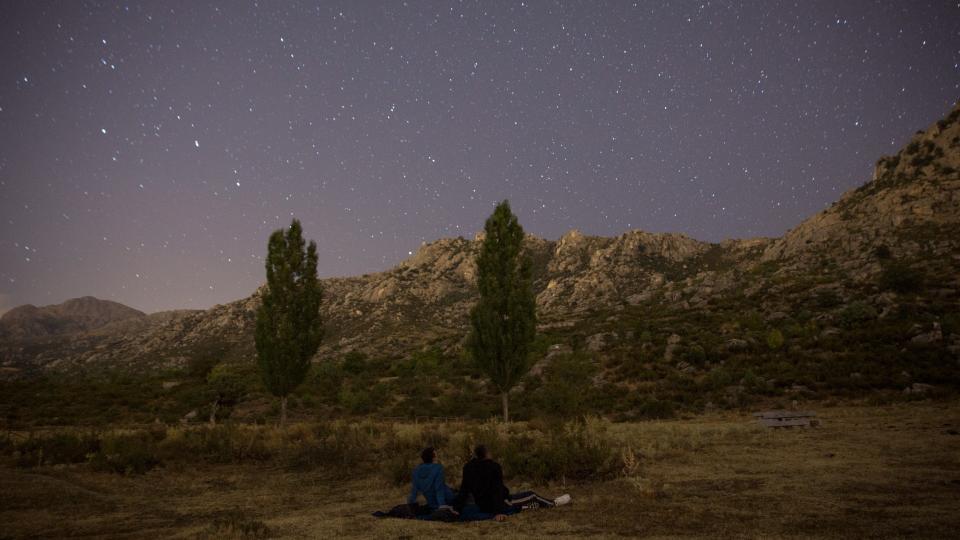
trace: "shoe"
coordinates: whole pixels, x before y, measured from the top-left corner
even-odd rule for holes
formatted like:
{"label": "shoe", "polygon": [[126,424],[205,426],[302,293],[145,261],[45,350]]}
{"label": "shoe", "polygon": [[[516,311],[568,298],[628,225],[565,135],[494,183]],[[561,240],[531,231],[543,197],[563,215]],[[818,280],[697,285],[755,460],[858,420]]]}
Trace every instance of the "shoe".
{"label": "shoe", "polygon": [[557,506],[562,506],[571,503],[571,496],[568,494],[564,494],[554,499],[554,504]]}

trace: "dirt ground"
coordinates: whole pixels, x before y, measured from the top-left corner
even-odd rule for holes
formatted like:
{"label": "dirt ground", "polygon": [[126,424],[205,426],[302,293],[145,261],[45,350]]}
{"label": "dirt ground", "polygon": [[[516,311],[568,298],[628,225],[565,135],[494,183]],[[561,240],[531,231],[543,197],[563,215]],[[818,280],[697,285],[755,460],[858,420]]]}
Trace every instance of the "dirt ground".
{"label": "dirt ground", "polygon": [[[379,475],[336,481],[321,473],[246,466],[156,469],[145,475],[128,477],[91,471],[83,465],[26,469],[0,468],[0,537],[215,538],[253,536],[313,538],[449,538],[590,537],[831,538],[957,538],[960,523],[960,403],[943,403],[869,407],[817,408],[823,425],[812,429],[770,430],[750,427],[754,421],[747,415],[726,415],[622,427],[626,437],[638,437],[636,448],[655,448],[650,439],[668,431],[675,442],[640,454],[640,468],[629,478],[575,485],[532,486],[519,484],[512,488],[533,488],[552,496],[568,491],[575,502],[567,507],[523,513],[504,523],[449,524],[372,518],[369,512],[402,502],[406,489],[391,486]],[[698,444],[701,433],[727,429],[733,435]]]}

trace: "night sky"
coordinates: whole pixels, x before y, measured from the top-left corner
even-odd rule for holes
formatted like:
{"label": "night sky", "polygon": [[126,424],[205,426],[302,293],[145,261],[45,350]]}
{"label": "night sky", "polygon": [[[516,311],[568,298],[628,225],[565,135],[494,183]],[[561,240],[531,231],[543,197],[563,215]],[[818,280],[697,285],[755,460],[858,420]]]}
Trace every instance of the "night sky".
{"label": "night sky", "polygon": [[384,270],[416,251],[422,242],[448,236],[473,236],[496,201],[508,198],[528,232],[554,239],[573,227],[590,234],[615,236],[629,229],[681,232],[705,240],[780,234],[871,177],[873,162],[943,115],[960,95],[960,5],[956,2],[662,2],[302,2],[54,2],[5,0],[0,12],[0,311],[22,303],[47,304],[86,294],[119,301],[145,311],[213,305],[247,296],[261,283],[268,233],[298,217],[319,246],[321,275],[348,275]]}

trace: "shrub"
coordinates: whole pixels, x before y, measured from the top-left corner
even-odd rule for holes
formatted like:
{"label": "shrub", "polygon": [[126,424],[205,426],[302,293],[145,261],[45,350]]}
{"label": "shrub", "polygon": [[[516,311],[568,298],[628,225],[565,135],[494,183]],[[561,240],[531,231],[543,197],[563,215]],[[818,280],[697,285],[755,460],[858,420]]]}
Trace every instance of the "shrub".
{"label": "shrub", "polygon": [[81,463],[87,461],[88,455],[99,451],[99,438],[93,433],[82,435],[64,432],[45,436],[32,437],[14,446],[17,453],[16,462],[18,466],[25,467],[59,464]]}
{"label": "shrub", "polygon": [[354,376],[359,375],[366,370],[368,358],[366,354],[358,351],[350,351],[344,356],[343,363],[343,370],[347,373]]}
{"label": "shrub", "polygon": [[827,289],[828,290],[822,290],[817,292],[813,300],[816,307],[824,309],[828,309],[838,305],[843,301],[835,291]]}
{"label": "shrub", "polygon": [[879,280],[880,287],[886,290],[891,290],[900,293],[906,293],[915,291],[920,288],[922,281],[922,275],[907,264],[901,261],[890,261],[884,267]]}
{"label": "shrub", "polygon": [[705,363],[707,356],[704,347],[696,343],[684,349],[682,356],[684,360],[692,365],[701,366]]}
{"label": "shrub", "polygon": [[633,395],[629,400],[630,409],[626,412],[625,417],[629,419],[665,419],[672,418],[675,414],[675,403],[652,396]]}
{"label": "shrub", "polygon": [[339,403],[349,412],[355,414],[362,414],[370,412],[374,409],[374,402],[369,392],[362,388],[351,388],[345,387],[340,390],[338,398]]}
{"label": "shrub", "polygon": [[91,462],[95,469],[123,474],[142,474],[161,463],[157,453],[157,435],[147,431],[135,431],[126,433],[114,433],[105,435],[101,440],[100,451],[93,455]]}
{"label": "shrub", "polygon": [[741,384],[748,392],[755,393],[761,393],[767,390],[767,381],[755,374],[752,370],[749,369],[744,372],[744,376],[741,380]]}
{"label": "shrub", "polygon": [[404,454],[395,454],[383,461],[382,471],[385,478],[391,485],[398,486],[408,485],[411,481],[411,473],[415,466],[415,460]]}
{"label": "shrub", "polygon": [[186,371],[189,376],[198,379],[205,379],[210,372],[220,361],[226,354],[226,346],[215,343],[202,343],[185,352],[188,357],[186,367]]}
{"label": "shrub", "polygon": [[956,334],[960,334],[960,312],[955,312],[953,313],[949,313],[944,316],[942,322],[942,330],[945,335]]}
{"label": "shrub", "polygon": [[242,433],[240,429],[229,425],[222,426],[205,426],[175,432],[158,444],[158,455],[165,461],[195,461],[211,463],[230,463],[244,459],[256,459],[266,457],[263,446],[256,446],[258,433],[254,430],[248,434]]}
{"label": "shrub", "polygon": [[[373,424],[336,422],[331,424],[322,423],[311,426],[299,426],[295,429],[281,432],[282,438],[282,451],[286,456],[287,465],[302,468],[327,468],[333,472],[344,474],[351,474],[353,469],[368,460],[376,460],[375,451],[378,447]],[[388,432],[385,438],[391,439]]]}
{"label": "shrub", "polygon": [[0,433],[0,454],[6,455],[12,452],[16,446],[12,438],[9,433]]}
{"label": "shrub", "polygon": [[338,399],[344,383],[344,374],[340,367],[333,362],[322,362],[314,366],[313,376],[308,381],[308,388],[318,394],[319,399],[326,403],[335,403]]}
{"label": "shrub", "polygon": [[[582,480],[613,477],[618,467],[616,448],[607,435],[607,423],[591,419],[555,425],[544,432],[529,429],[518,435],[492,437],[493,443],[487,443],[501,462],[507,475],[529,479],[536,482],[545,482],[561,480]],[[481,440],[491,441],[490,435]]]}
{"label": "shrub", "polygon": [[571,418],[585,413],[593,390],[592,378],[596,370],[590,359],[581,354],[573,354],[557,356],[545,371],[545,380],[542,386],[536,391],[535,400],[538,411],[543,415],[564,418]]}
{"label": "shrub", "polygon": [[718,390],[735,384],[738,378],[734,372],[727,368],[720,366],[722,367],[716,367],[707,373],[704,382],[704,386],[709,389]]}
{"label": "shrub", "polygon": [[779,350],[784,344],[784,337],[782,333],[779,329],[771,329],[767,334],[765,339],[767,346],[770,350]]}
{"label": "shrub", "polygon": [[878,259],[886,261],[892,258],[892,253],[890,249],[886,244],[880,244],[875,248],[874,253]]}
{"label": "shrub", "polygon": [[243,379],[230,365],[221,363],[212,368],[206,377],[208,390],[208,399],[213,402],[217,409],[214,413],[218,413],[223,417],[229,416],[230,409],[241,400],[246,392]]}
{"label": "shrub", "polygon": [[448,371],[449,363],[444,361],[444,357],[440,349],[433,347],[414,352],[407,358],[395,363],[392,367],[393,374],[403,377],[411,377],[427,375],[434,375]]}
{"label": "shrub", "polygon": [[740,325],[746,329],[753,331],[761,331],[764,325],[763,317],[757,312],[752,310],[743,314],[740,319]]}
{"label": "shrub", "polygon": [[857,301],[851,303],[842,309],[838,315],[838,321],[844,328],[853,328],[866,322],[876,319],[878,315],[877,310],[867,303]]}

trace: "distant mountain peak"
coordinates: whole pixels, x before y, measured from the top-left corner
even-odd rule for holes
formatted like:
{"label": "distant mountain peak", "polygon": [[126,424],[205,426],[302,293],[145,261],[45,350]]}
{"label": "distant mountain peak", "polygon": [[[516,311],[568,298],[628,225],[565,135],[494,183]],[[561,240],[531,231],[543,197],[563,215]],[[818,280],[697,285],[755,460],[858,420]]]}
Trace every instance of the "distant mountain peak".
{"label": "distant mountain peak", "polygon": [[0,316],[0,333],[7,336],[18,337],[41,337],[90,331],[114,322],[137,318],[142,318],[146,316],[143,312],[113,301],[99,299],[92,296],[85,296],[77,298],[69,299],[61,303],[39,307],[29,304],[16,307]]}

